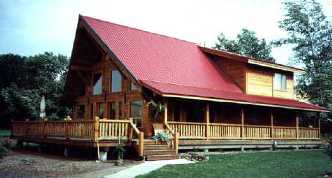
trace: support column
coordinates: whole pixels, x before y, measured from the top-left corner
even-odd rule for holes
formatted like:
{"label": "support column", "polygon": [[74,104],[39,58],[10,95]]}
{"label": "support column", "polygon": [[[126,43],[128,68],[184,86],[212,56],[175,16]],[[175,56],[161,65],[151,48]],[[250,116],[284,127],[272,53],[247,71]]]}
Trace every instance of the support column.
{"label": "support column", "polygon": [[206,107],[206,108],[205,112],[206,110],[205,114],[206,126],[206,139],[208,140],[209,139],[210,131],[210,126],[209,128],[210,122],[209,105],[207,102]]}
{"label": "support column", "polygon": [[296,114],[296,139],[299,139],[299,115],[297,111]]}
{"label": "support column", "polygon": [[168,118],[168,105],[167,101],[165,101],[164,106],[164,122],[163,120],[164,124],[167,124]]}
{"label": "support column", "polygon": [[320,132],[321,128],[320,119],[319,113],[317,112],[318,126],[318,137],[320,140],[321,133]]}
{"label": "support column", "polygon": [[273,112],[271,109],[270,117],[271,121],[270,119],[271,127],[271,137],[270,135],[271,139],[275,136],[273,136],[274,132],[273,134],[274,130],[274,126],[273,128],[274,124],[274,119]]}
{"label": "support column", "polygon": [[245,108],[241,107],[241,139],[245,138],[244,137],[244,117],[245,117],[244,113],[244,109]]}

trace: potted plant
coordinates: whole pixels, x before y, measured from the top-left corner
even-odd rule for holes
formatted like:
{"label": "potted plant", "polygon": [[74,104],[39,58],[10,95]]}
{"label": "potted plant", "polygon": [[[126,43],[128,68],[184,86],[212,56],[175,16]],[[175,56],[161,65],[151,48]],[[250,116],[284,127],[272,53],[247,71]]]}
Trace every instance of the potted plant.
{"label": "potted plant", "polygon": [[170,133],[163,131],[161,132],[160,132],[153,136],[152,139],[156,141],[156,142],[159,141],[163,143],[165,143],[169,144],[171,140],[172,137]]}
{"label": "potted plant", "polygon": [[123,154],[125,151],[124,147],[125,146],[121,145],[121,139],[119,136],[118,141],[118,143],[116,147],[115,148],[114,152],[117,158],[116,163],[115,161],[115,165],[117,165],[118,166],[123,164]]}
{"label": "potted plant", "polygon": [[124,147],[123,146],[119,144],[119,145],[116,146],[114,151],[116,155],[117,159],[115,163],[115,165],[116,165],[118,166],[123,164],[123,154],[125,151]]}

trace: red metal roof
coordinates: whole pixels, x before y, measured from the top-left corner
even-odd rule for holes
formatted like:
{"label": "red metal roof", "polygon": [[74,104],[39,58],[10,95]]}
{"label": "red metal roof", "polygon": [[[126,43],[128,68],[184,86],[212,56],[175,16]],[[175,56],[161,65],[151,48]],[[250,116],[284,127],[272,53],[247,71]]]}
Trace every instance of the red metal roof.
{"label": "red metal roof", "polygon": [[161,94],[170,94],[211,98],[257,103],[293,107],[300,109],[307,109],[324,110],[324,108],[315,105],[299,102],[295,100],[282,99],[270,97],[265,97],[249,95],[245,95],[239,87],[213,63],[203,51],[194,43],[162,35],[144,31],[84,16],[80,17],[91,27],[101,40],[116,56],[131,74],[140,82],[145,86]]}

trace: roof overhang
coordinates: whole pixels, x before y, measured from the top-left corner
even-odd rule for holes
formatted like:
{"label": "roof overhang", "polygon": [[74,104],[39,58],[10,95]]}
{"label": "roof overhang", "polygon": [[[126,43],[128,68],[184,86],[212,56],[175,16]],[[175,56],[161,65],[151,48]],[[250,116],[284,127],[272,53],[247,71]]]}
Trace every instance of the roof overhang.
{"label": "roof overhang", "polygon": [[228,100],[224,99],[211,98],[194,96],[179,95],[173,94],[161,94],[161,96],[169,98],[178,98],[196,100],[209,101],[225,103],[231,103],[247,105],[263,106],[268,107],[280,108],[296,110],[301,110],[315,112],[330,112],[327,110],[323,110],[313,109],[294,107],[286,106],[269,104],[255,103],[243,101]]}
{"label": "roof overhang", "polygon": [[271,68],[280,70],[292,72],[302,73],[305,71],[302,69],[298,68],[276,63],[268,62],[261,60],[260,60],[246,56],[222,50],[218,50],[210,48],[199,46],[199,47],[203,52],[221,57],[228,59],[235,60],[237,61],[246,63],[259,66]]}

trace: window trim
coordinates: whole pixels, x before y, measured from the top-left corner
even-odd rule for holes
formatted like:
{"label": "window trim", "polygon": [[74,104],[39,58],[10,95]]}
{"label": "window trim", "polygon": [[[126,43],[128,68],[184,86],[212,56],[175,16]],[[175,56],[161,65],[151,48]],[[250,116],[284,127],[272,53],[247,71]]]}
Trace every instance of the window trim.
{"label": "window trim", "polygon": [[[130,107],[130,111],[129,115],[131,119],[132,118],[134,122],[134,124],[138,125],[138,127],[143,127],[143,122],[144,112],[143,114],[144,110],[144,100],[132,100],[129,102],[130,104],[129,103]],[[135,117],[134,118],[132,112],[133,108],[132,106],[133,102],[141,102],[142,106],[141,104],[141,116]],[[135,122],[139,121],[140,123],[140,125],[139,125]]]}
{"label": "window trim", "polygon": [[[111,69],[110,76],[111,74],[110,79],[110,90],[109,88],[110,93],[119,93],[123,92],[123,84],[124,78],[121,72],[117,69]],[[121,91],[112,91],[113,89],[113,71],[118,71],[118,72],[120,75],[120,80],[121,78],[120,85],[121,83],[120,90]]]}
{"label": "window trim", "polygon": [[[286,92],[287,90],[287,75],[280,73],[276,72],[275,74],[274,72],[273,81],[273,88],[274,90]],[[276,84],[278,83],[277,79],[277,75],[281,76],[280,77],[280,81],[279,81],[280,83],[279,84],[280,88],[275,87],[277,86]],[[284,89],[283,86],[283,80],[284,82]]]}
{"label": "window trim", "polygon": [[[92,74],[92,84],[91,89],[92,87],[91,94],[93,96],[99,96],[103,95],[103,84],[104,86],[103,79],[103,72],[101,71],[97,71],[93,73]],[[101,80],[101,93],[99,94],[94,94],[94,78],[96,74],[100,74]]]}

